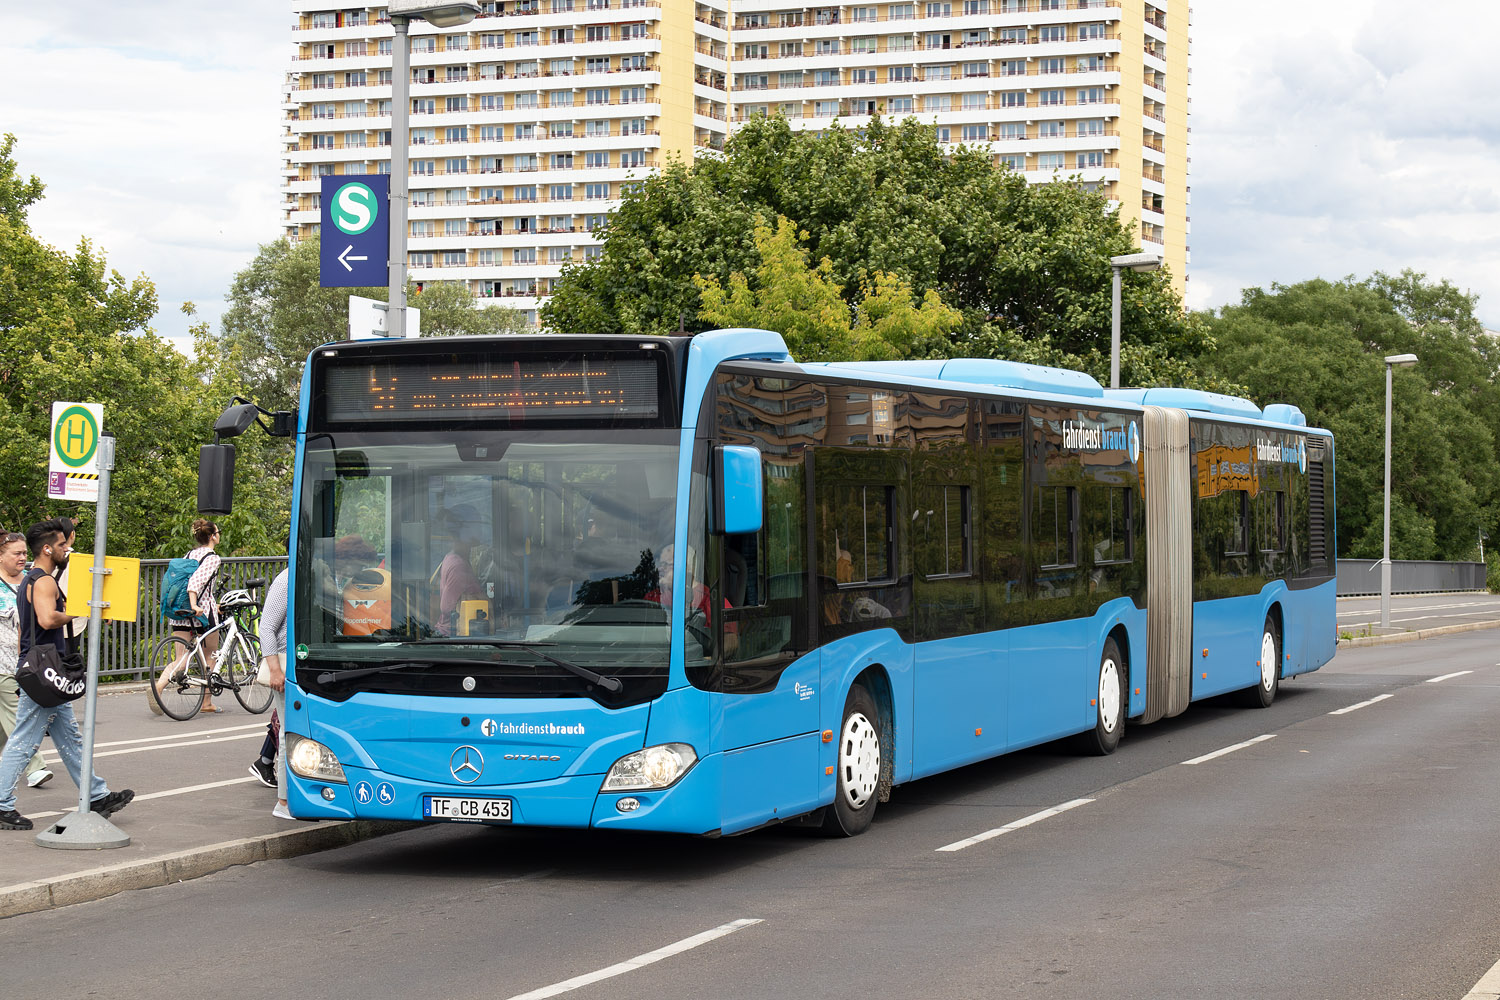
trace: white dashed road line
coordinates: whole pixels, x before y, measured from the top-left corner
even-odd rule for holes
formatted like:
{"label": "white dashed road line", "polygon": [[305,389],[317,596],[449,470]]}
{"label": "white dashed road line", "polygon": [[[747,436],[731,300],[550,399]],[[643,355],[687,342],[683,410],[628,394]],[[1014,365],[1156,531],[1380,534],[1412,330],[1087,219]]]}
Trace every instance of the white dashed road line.
{"label": "white dashed road line", "polygon": [[1024,827],[1094,801],[1090,798],[1080,798],[1041,811],[1022,818],[1005,825],[936,849],[936,852],[955,852]]}
{"label": "white dashed road line", "polygon": [[1196,765],[1224,756],[1228,754],[1274,738],[1276,734],[1265,734],[1240,743],[1225,747],[1207,754],[1181,762],[1185,765]]}
{"label": "white dashed road line", "polygon": [[[253,777],[243,777],[227,780],[195,785],[136,795],[132,801],[136,802],[184,794],[244,783],[254,782],[259,780]],[[28,818],[45,818],[64,815],[65,811],[50,811],[44,812],[27,813]],[[70,809],[66,813],[75,811]]]}
{"label": "white dashed road line", "polygon": [[1377,696],[1366,701],[1361,702],[1327,713],[1330,715],[1344,715],[1373,705],[1385,700],[1392,698],[1393,694],[1386,693]]}
{"label": "white dashed road line", "polygon": [[1461,1000],[1500,1000],[1500,962],[1496,962],[1465,996]]}
{"label": "white dashed road line", "polygon": [[1473,670],[1463,670],[1427,679],[1425,683],[1437,683],[1473,673]]}
{"label": "white dashed road line", "polygon": [[509,1000],[542,1000],[633,971],[698,947],[763,921],[758,918],[737,920],[606,968],[532,991],[514,996]]}

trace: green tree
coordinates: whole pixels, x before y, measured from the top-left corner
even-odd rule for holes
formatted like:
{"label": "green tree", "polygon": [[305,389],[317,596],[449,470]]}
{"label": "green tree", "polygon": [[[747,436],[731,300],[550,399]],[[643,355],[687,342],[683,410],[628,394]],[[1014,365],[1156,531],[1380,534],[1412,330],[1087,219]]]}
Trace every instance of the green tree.
{"label": "green tree", "polygon": [[832,262],[826,257],[813,268],[790,221],[780,216],[775,229],[757,220],[754,235],[759,263],[751,278],[738,271],[731,274],[727,290],[712,276],[695,276],[702,302],[700,320],[717,327],[753,327],[781,331],[793,356],[837,360],[881,360],[908,357],[944,346],[948,333],[960,324],[962,316],[942,303],[935,290],[929,289],[920,306],[915,303],[909,285],[894,274],[878,273],[865,285],[852,309],[832,275]]}
{"label": "green tree", "polygon": [[[1032,186],[1010,169],[994,167],[989,152],[965,147],[947,153],[931,128],[911,119],[892,125],[878,120],[855,132],[836,125],[819,133],[798,131],[779,118],[752,120],[730,137],[723,156],[671,164],[626,194],[604,233],[601,258],[567,265],[541,315],[547,328],[561,332],[652,334],[704,329],[712,322],[703,307],[701,276],[729,290],[732,274],[752,275],[760,265],[755,225],[774,226],[779,216],[789,219],[812,261],[829,261],[825,275],[852,308],[881,273],[905,283],[919,302],[931,291],[963,315],[941,353],[979,355],[1029,343],[1036,360],[1078,359],[1096,374],[1108,374],[1111,257],[1136,248],[1102,194],[1068,182]],[[1130,377],[1144,385],[1159,381],[1154,365],[1185,358],[1170,374],[1192,376],[1191,360],[1211,346],[1205,325],[1187,318],[1165,272],[1126,274],[1122,310]]]}
{"label": "green tree", "polygon": [[1338,554],[1379,559],[1383,543],[1385,355],[1412,352],[1422,359],[1416,368],[1394,370],[1392,414],[1392,558],[1473,558],[1480,528],[1494,534],[1500,507],[1500,458],[1497,453],[1496,347],[1473,316],[1474,300],[1445,282],[1433,283],[1408,270],[1397,277],[1378,273],[1366,280],[1314,281],[1245,290],[1241,303],[1207,319],[1218,347],[1203,363],[1223,379],[1241,381],[1256,403],[1285,402],[1300,406],[1310,423],[1333,430],[1336,441]]}
{"label": "green tree", "polygon": [[38,178],[21,179],[12,156],[14,140],[9,136],[0,147],[0,523],[7,529],[21,528],[43,517],[67,514],[81,520],[80,545],[85,551],[93,545],[94,506],[49,500],[45,480],[52,403],[59,400],[101,403],[105,408],[105,428],[117,441],[110,504],[109,549],[131,555],[175,554],[194,509],[197,449],[206,440],[202,369],[152,332],[147,325],[157,309],[155,286],[143,275],[130,280],[107,268],[105,258],[85,239],[71,255],[45,245],[30,232],[25,213],[44,190]]}

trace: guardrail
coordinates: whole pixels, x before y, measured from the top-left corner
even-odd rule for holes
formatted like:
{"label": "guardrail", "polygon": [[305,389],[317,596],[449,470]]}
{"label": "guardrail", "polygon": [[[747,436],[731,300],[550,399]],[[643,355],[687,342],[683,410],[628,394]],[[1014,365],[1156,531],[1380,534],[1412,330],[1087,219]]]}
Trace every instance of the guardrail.
{"label": "guardrail", "polygon": [[[1480,562],[1460,562],[1392,560],[1391,592],[1402,594],[1473,591],[1484,591],[1487,584],[1486,565]],[[1340,559],[1337,563],[1337,578],[1336,591],[1338,596],[1359,596],[1378,595],[1381,590],[1380,560]]]}
{"label": "guardrail", "polygon": [[[138,618],[134,621],[104,621],[100,646],[100,678],[115,681],[145,679],[149,669],[148,659],[154,643],[171,631],[159,615],[161,584],[169,559],[142,559],[141,564],[141,591]],[[246,580],[262,576],[268,583],[287,564],[284,557],[223,557],[217,584],[221,590],[241,588]],[[79,565],[91,564],[91,560],[84,556]],[[257,591],[258,596],[264,598],[264,586]]]}

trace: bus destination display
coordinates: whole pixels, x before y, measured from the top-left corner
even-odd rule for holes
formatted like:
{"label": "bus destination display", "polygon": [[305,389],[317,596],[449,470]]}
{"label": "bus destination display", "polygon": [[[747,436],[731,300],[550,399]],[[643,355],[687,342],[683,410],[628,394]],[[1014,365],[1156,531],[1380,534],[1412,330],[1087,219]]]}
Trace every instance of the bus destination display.
{"label": "bus destination display", "polygon": [[376,362],[333,365],[324,371],[324,418],[334,423],[431,422],[504,419],[511,422],[614,419],[655,420],[661,412],[660,366],[657,358],[605,357],[413,360],[387,359]]}

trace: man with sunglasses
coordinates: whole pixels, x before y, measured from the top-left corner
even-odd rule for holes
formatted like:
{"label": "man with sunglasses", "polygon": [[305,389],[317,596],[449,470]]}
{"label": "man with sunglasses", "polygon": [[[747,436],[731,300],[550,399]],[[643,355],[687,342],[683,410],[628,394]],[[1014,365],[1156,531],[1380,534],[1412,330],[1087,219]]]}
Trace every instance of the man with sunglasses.
{"label": "man with sunglasses", "polygon": [[[17,594],[25,572],[27,557],[24,535],[16,532],[0,533],[0,729],[7,741],[15,728],[19,690],[16,678],[19,654]],[[34,753],[26,765],[28,787],[38,788],[55,776],[45,765],[39,753]]]}
{"label": "man with sunglasses", "polygon": [[[79,788],[88,780],[92,811],[106,818],[126,806],[135,796],[131,789],[111,793],[102,778],[82,773],[83,740],[70,702],[44,709],[20,691],[16,726],[0,757],[0,830],[30,830],[34,824],[16,810],[15,787],[27,759],[38,749],[45,735],[51,735],[60,757]],[[62,653],[66,651],[64,628],[73,618],[66,611],[65,598],[52,574],[67,565],[71,547],[67,537],[55,522],[45,521],[30,526],[25,539],[33,557],[33,569],[24,576],[18,594],[19,657],[24,657],[33,643],[54,643]]]}

